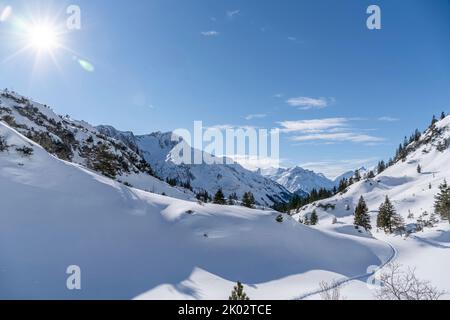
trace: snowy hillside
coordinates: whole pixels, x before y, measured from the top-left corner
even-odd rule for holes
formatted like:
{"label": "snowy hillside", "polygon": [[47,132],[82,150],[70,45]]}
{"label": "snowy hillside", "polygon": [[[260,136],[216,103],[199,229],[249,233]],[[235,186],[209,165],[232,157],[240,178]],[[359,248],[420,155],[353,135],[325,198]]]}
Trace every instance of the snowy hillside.
{"label": "snowy hillside", "polygon": [[[313,203],[301,209],[292,216],[296,219],[310,215],[315,209],[320,219],[320,224],[322,229],[334,231],[352,230],[353,218],[354,211],[360,197],[364,197],[371,215],[372,226],[376,237],[389,242],[398,250],[397,262],[412,267],[418,267],[417,271],[420,277],[433,281],[433,284],[445,290],[450,290],[450,279],[444,271],[450,269],[450,226],[448,221],[443,221],[434,216],[434,206],[435,196],[439,191],[439,186],[445,180],[450,181],[450,151],[448,147],[450,139],[450,115],[444,119],[435,124],[435,127],[426,131],[418,141],[407,146],[408,154],[404,160],[400,160],[372,179],[364,179],[350,186],[346,191],[331,198]],[[376,231],[376,218],[379,206],[383,203],[387,195],[390,199],[398,212],[405,221],[407,231],[411,232],[410,236],[405,238],[399,235],[386,235],[380,231]],[[345,292],[353,298],[356,292],[361,294],[360,288],[362,284],[353,283]],[[430,221],[433,227],[426,227],[423,231],[415,232],[421,220]],[[338,224],[331,224],[334,217],[338,220]],[[433,223],[434,218],[438,220]]]}
{"label": "snowy hillside", "polygon": [[5,90],[0,93],[0,119],[21,133],[42,146],[50,153],[61,159],[82,165],[106,176],[141,189],[160,194],[164,193],[171,196],[182,199],[189,199],[194,198],[194,194],[188,190],[181,188],[174,188],[156,178],[153,170],[143,158],[132,148],[132,144],[124,144],[115,137],[109,138],[87,123],[82,121],[73,120],[67,117],[62,117],[56,114],[47,106],[32,101],[20,95]]}
{"label": "snowy hillside", "polygon": [[[180,143],[184,144],[186,148],[192,150],[193,158],[195,153],[201,153],[201,151],[193,149],[183,140],[176,141],[172,141],[172,133],[154,133],[142,136],[133,136],[128,133],[121,132],[110,127],[100,126],[99,130],[110,137],[117,138],[131,146],[136,145],[142,155],[160,177],[165,180],[170,179],[176,180],[180,185],[188,184],[193,188],[194,192],[199,192],[206,191],[213,195],[217,190],[222,189],[226,197],[234,193],[240,198],[247,192],[251,191],[254,195],[257,202],[263,206],[270,206],[277,202],[284,202],[290,199],[290,192],[277,183],[252,171],[247,170],[237,163],[229,165],[217,164],[208,164],[204,163],[199,165],[179,164],[174,160],[176,156],[174,148]],[[212,157],[208,154],[205,155]]]}
{"label": "snowy hillside", "polygon": [[[227,298],[235,282],[239,280],[246,284],[249,293],[253,299],[290,299],[315,289],[320,281],[330,279],[337,275],[349,277],[364,273],[369,265],[384,263],[392,253],[389,246],[369,237],[333,233],[304,226],[287,216],[282,223],[276,221],[277,212],[195,203],[153,194],[131,188],[75,164],[58,159],[4,123],[0,122],[1,143],[0,160],[0,299],[130,299],[136,297],[157,299],[178,298],[201,299]],[[71,265],[80,266],[82,273],[82,291],[66,290],[66,268]]]}

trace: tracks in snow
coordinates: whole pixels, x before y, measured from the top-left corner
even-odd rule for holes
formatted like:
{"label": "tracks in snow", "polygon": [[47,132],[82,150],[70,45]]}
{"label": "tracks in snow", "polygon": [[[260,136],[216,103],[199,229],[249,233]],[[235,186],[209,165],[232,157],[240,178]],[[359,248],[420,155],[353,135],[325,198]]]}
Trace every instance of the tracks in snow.
{"label": "tracks in snow", "polygon": [[[389,242],[382,240],[378,240],[384,242],[389,246],[392,251],[391,256],[382,264],[375,270],[371,272],[364,274],[348,278],[347,277],[334,281],[333,285],[328,289],[328,290],[337,288],[352,281],[361,280],[372,276],[394,260],[397,257],[398,253],[397,249]],[[304,294],[293,300],[303,300],[312,296],[325,292],[327,290],[319,289]]]}

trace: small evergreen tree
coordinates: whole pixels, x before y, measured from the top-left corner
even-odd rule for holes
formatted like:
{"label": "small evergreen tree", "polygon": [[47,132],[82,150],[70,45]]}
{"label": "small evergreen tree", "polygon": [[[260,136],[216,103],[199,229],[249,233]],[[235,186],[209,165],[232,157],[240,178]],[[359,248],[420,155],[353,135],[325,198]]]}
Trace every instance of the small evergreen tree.
{"label": "small evergreen tree", "polygon": [[368,214],[368,208],[365,201],[363,197],[361,196],[358,203],[357,208],[356,206],[355,212],[354,225],[357,226],[363,227],[366,231],[373,229],[372,228],[370,220],[370,216]]}
{"label": "small evergreen tree", "polygon": [[284,215],[280,214],[276,217],[276,221],[280,223],[282,223],[284,219],[283,220],[283,216]]}
{"label": "small evergreen tree", "polygon": [[435,196],[435,203],[434,205],[435,213],[440,215],[440,217],[444,220],[448,220],[450,223],[450,187],[448,186],[446,181],[444,181],[439,187],[440,192]]}
{"label": "small evergreen tree", "polygon": [[224,205],[226,204],[225,197],[223,193],[222,189],[219,189],[216,193],[214,197],[213,202],[215,204]]}
{"label": "small evergreen tree", "polygon": [[443,120],[446,116],[445,112],[442,112],[441,115],[440,119]]}
{"label": "small evergreen tree", "polygon": [[417,167],[417,171],[420,175],[422,173],[422,169],[420,164],[419,163]]}
{"label": "small evergreen tree", "polygon": [[429,127],[434,127],[434,125],[439,121],[437,120],[435,115],[434,114],[431,122],[431,126]]}
{"label": "small evergreen tree", "polygon": [[250,192],[245,192],[242,199],[242,206],[249,208],[254,208],[255,204],[256,204],[253,194]]}
{"label": "small evergreen tree", "polygon": [[319,220],[316,210],[314,210],[311,214],[310,220],[310,224],[313,225],[317,225],[319,221]]}
{"label": "small evergreen tree", "polygon": [[392,233],[396,230],[400,230],[404,228],[404,223],[402,217],[396,213],[395,207],[392,204],[387,195],[385,201],[379,208],[379,213],[377,219],[377,227],[382,229],[386,232]]}
{"label": "small evergreen tree", "polygon": [[380,161],[378,164],[377,169],[377,173],[379,174],[383,172],[386,168],[386,165],[384,161]]}
{"label": "small evergreen tree", "polygon": [[239,282],[237,282],[237,284],[234,288],[229,298],[230,301],[251,300],[249,298],[244,291],[244,289],[243,285]]}

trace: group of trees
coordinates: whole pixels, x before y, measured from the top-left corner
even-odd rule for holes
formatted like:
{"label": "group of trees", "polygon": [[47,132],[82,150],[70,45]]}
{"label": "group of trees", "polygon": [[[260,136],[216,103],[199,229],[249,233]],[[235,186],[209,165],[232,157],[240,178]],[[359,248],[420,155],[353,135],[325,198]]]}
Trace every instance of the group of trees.
{"label": "group of trees", "polygon": [[[386,196],[385,201],[380,205],[378,214],[377,219],[377,228],[382,229],[387,233],[391,233],[405,229],[404,228],[404,222],[402,217],[396,211],[388,196]],[[363,197],[361,196],[355,210],[354,219],[354,225],[357,227],[361,227],[368,231],[372,230],[371,220],[368,208],[366,203]]]}
{"label": "group of trees", "polygon": [[[206,203],[211,201],[215,204],[222,205],[235,205],[238,201],[238,197],[236,193],[233,193],[229,195],[228,199],[226,199],[222,189],[219,189],[212,198],[206,191],[197,193],[197,198],[198,200]],[[249,208],[254,208],[256,204],[256,201],[252,192],[245,192],[240,202],[242,206]]]}
{"label": "group of trees", "polygon": [[308,195],[302,196],[295,194],[288,203],[278,203],[273,206],[273,209],[278,210],[276,211],[288,213],[293,210],[297,210],[304,206],[317,201],[329,198],[337,193],[337,189],[332,190],[328,190],[324,188],[318,189],[320,190],[313,189]]}

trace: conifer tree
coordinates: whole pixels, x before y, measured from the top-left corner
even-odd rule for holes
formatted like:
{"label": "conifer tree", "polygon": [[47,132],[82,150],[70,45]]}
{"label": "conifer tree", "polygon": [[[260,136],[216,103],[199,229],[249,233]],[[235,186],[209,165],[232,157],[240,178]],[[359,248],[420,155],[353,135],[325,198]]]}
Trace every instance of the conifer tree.
{"label": "conifer tree", "polygon": [[223,193],[222,189],[219,189],[216,193],[214,197],[213,202],[215,204],[224,205],[226,204],[225,197]]}
{"label": "conifer tree", "polygon": [[450,223],[450,187],[448,186],[446,181],[444,181],[439,187],[440,192],[435,196],[435,203],[434,205],[435,213],[439,214],[443,220],[448,220]]}
{"label": "conifer tree", "polygon": [[441,115],[440,119],[443,120],[446,116],[445,112],[442,112]]}
{"label": "conifer tree", "polygon": [[379,208],[379,213],[377,219],[377,227],[382,229],[386,232],[392,233],[396,230],[400,230],[404,227],[404,223],[402,217],[396,213],[395,207],[392,204],[387,195],[385,201]]}
{"label": "conifer tree", "polygon": [[316,210],[314,210],[311,215],[310,220],[310,224],[313,225],[317,225],[319,221],[319,220]]}
{"label": "conifer tree", "polygon": [[419,163],[417,167],[417,171],[420,175],[422,173],[422,169],[420,164]]}
{"label": "conifer tree", "polygon": [[230,301],[251,300],[249,298],[244,291],[244,289],[243,285],[239,282],[237,282],[237,284],[234,288],[229,298]]}
{"label": "conifer tree", "polygon": [[370,217],[368,214],[368,208],[365,201],[363,197],[361,196],[359,200],[358,204],[355,210],[355,214],[354,225],[357,226],[363,227],[366,231],[373,229],[372,228],[370,221]]}
{"label": "conifer tree", "polygon": [[244,193],[242,201],[242,206],[249,208],[254,208],[254,207],[256,203],[253,194],[251,192],[248,192]]}

